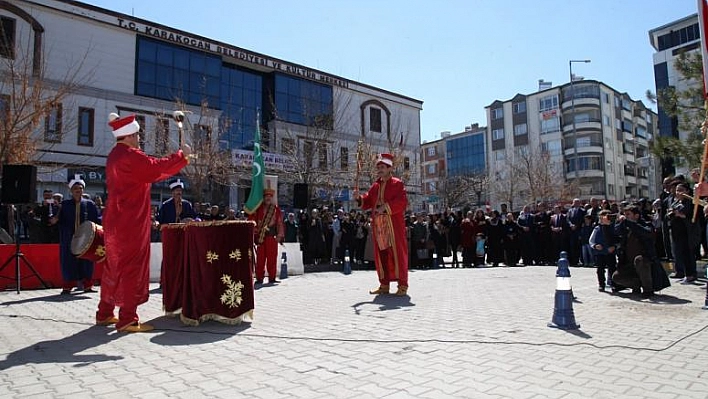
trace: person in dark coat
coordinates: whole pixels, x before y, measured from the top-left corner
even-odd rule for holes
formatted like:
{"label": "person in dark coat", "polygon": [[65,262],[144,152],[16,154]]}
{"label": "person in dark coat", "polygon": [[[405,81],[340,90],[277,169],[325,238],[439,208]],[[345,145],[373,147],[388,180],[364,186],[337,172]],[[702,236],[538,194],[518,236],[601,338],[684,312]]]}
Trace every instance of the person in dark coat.
{"label": "person in dark coat", "polygon": [[503,240],[505,233],[504,226],[499,217],[499,211],[494,210],[491,217],[486,224],[485,229],[485,234],[487,238],[486,244],[487,246],[487,263],[491,263],[495,267],[504,261]]}
{"label": "person in dark coat", "polygon": [[503,226],[504,234],[502,241],[502,246],[504,253],[504,263],[508,266],[515,266],[518,264],[520,257],[520,245],[519,241],[520,233],[520,228],[515,219],[513,213],[509,212],[506,216]]}
{"label": "person in dark coat", "polygon": [[61,202],[59,209],[59,214],[55,216],[50,223],[58,225],[60,234],[59,253],[63,282],[61,295],[69,295],[74,286],[85,292],[93,292],[93,274],[94,266],[93,262],[75,257],[71,250],[71,243],[76,231],[83,222],[90,221],[98,224],[98,209],[92,200],[83,198],[83,193],[85,186],[85,181],[77,174],[68,184],[71,190],[72,197]]}

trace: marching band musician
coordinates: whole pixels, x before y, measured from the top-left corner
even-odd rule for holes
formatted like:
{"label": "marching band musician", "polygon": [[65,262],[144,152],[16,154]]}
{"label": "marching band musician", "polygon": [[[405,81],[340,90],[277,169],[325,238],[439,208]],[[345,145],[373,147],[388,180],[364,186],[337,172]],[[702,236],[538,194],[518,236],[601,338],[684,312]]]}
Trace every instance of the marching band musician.
{"label": "marching band musician", "polygon": [[[149,281],[151,213],[150,194],[151,183],[163,180],[175,174],[188,164],[188,159],[192,149],[184,143],[176,153],[163,158],[148,157],[139,147],[139,136],[140,126],[133,114],[122,118],[112,112],[109,123],[117,143],[108,156],[106,167],[108,199],[103,221],[104,233],[107,261],[103,271],[101,283],[101,298],[96,315],[96,325],[115,324],[118,331],[125,332],[144,332],[154,330],[151,325],[138,323],[137,306],[148,301]],[[118,319],[114,315],[115,306],[120,308]]]}
{"label": "marching band musician", "polygon": [[158,220],[159,224],[180,223],[188,220],[189,219],[195,219],[197,215],[190,202],[182,198],[184,183],[179,179],[178,179],[169,185],[172,197],[164,201],[159,209]]}
{"label": "marching band musician", "polygon": [[276,277],[277,271],[277,255],[278,257],[277,245],[284,239],[285,231],[281,209],[277,205],[273,203],[273,198],[275,193],[274,189],[266,188],[263,193],[263,202],[254,213],[249,216],[249,220],[256,221],[255,235],[254,239],[257,246],[256,279],[256,284],[261,285],[263,282],[267,266],[267,271],[270,284],[277,283]]}
{"label": "marching band musician", "polygon": [[71,198],[62,201],[57,214],[49,222],[58,225],[59,229],[60,243],[59,242],[60,261],[63,283],[61,295],[69,295],[74,287],[87,293],[94,292],[92,279],[94,267],[93,262],[74,256],[71,251],[71,245],[72,239],[80,224],[87,220],[99,224],[98,209],[92,200],[83,198],[85,182],[80,175],[76,175],[68,184],[71,192]]}
{"label": "marching band musician", "polygon": [[406,238],[406,230],[404,216],[408,203],[403,181],[393,176],[393,154],[383,153],[378,156],[376,163],[377,179],[367,193],[360,195],[355,189],[354,198],[363,210],[372,209],[372,221],[375,264],[378,274],[380,286],[376,289],[369,292],[374,295],[389,294],[390,281],[398,281],[398,288],[395,295],[400,296],[407,296],[408,284],[408,244]]}

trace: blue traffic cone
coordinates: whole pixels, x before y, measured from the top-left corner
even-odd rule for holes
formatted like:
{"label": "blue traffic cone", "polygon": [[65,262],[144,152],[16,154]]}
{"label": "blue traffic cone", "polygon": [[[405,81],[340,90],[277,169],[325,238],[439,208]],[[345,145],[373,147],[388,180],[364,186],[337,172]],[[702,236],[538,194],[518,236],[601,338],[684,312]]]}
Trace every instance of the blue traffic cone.
{"label": "blue traffic cone", "polygon": [[343,274],[347,275],[351,274],[352,268],[351,270],[350,255],[348,248],[345,252],[343,266]]}
{"label": "blue traffic cone", "polygon": [[561,257],[558,261],[558,267],[556,275],[556,279],[557,285],[555,293],[555,301],[554,312],[552,322],[548,324],[549,327],[567,330],[579,329],[580,325],[576,324],[572,304],[574,299],[570,282],[570,271],[568,265],[567,254],[561,251]]}
{"label": "blue traffic cone", "polygon": [[282,252],[282,259],[280,271],[280,279],[282,280],[287,278],[288,276],[287,258],[287,254],[286,252]]}

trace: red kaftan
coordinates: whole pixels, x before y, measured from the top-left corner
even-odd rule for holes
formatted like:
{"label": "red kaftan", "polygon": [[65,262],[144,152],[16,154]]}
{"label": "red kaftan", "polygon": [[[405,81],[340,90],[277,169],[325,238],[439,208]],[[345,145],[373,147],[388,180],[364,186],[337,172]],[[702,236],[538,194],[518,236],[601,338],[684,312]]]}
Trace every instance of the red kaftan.
{"label": "red kaftan", "polygon": [[[284,226],[282,213],[280,209],[277,205],[269,205],[262,203],[253,214],[249,215],[249,220],[254,220],[257,224],[254,230],[254,241],[257,245],[256,274],[256,280],[263,281],[267,265],[269,280],[274,281],[277,276],[278,240],[284,236]],[[271,215],[268,230],[263,232],[263,241],[260,243],[260,236],[262,232],[265,218],[270,206],[274,207]]]}
{"label": "red kaftan", "polygon": [[374,236],[374,243],[375,263],[381,285],[389,285],[389,281],[398,281],[399,287],[408,287],[408,246],[404,216],[408,203],[403,181],[392,176],[387,182],[379,179],[375,182],[367,193],[361,196],[362,210],[373,209],[372,219],[376,217],[375,209],[380,196],[379,191],[383,190],[382,200],[386,210],[383,220],[385,224],[390,224],[393,232],[391,247],[382,251],[379,247],[378,229],[372,228]]}
{"label": "red kaftan", "polygon": [[113,306],[121,307],[118,328],[138,321],[136,312],[137,306],[148,301],[150,250],[151,213],[150,191],[151,183],[163,180],[173,175],[189,163],[181,150],[165,158],[156,158],[148,156],[139,149],[118,142],[109,155],[106,164],[106,180],[108,196],[107,206],[103,218],[104,237],[107,259],[101,281],[101,302],[97,316],[102,319],[112,316]]}

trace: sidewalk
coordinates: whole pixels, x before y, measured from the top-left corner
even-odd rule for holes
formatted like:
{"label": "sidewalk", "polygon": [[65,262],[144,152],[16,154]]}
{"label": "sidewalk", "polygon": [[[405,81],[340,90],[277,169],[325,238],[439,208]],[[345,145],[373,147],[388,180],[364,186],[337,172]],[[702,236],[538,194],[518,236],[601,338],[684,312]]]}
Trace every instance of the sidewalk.
{"label": "sidewalk", "polygon": [[266,286],[256,291],[255,321],[232,327],[209,321],[197,327],[184,327],[177,318],[163,317],[161,297],[156,285],[149,302],[138,309],[143,319],[156,325],[156,332],[141,334],[119,334],[112,328],[92,325],[99,294],[80,294],[60,298],[59,290],[15,291],[0,292],[0,397],[99,398],[129,397],[160,398],[240,397],[263,398],[706,398],[708,391],[708,311],[702,310],[706,284],[674,285],[652,300],[642,300],[629,294],[613,295],[597,292],[594,268],[571,268],[575,317],[579,330],[565,331],[546,327],[553,315],[556,268],[542,267],[418,270],[411,271],[409,297],[371,296],[366,291],[377,286],[375,271],[354,271],[350,276],[335,272],[310,273],[286,279],[276,286]]}

